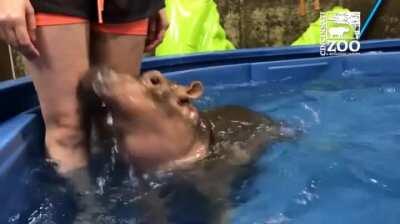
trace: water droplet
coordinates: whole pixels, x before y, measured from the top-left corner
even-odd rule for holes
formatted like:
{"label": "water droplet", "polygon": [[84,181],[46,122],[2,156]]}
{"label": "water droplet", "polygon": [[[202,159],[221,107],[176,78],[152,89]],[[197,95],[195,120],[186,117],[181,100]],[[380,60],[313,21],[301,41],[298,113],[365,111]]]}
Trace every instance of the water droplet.
{"label": "water droplet", "polygon": [[368,179],[373,183],[375,184],[379,182],[375,179],[373,178],[372,178]]}
{"label": "water droplet", "polygon": [[106,121],[107,125],[112,126],[113,124],[113,117],[110,112],[109,114],[108,112],[107,116],[107,120]]}
{"label": "water droplet", "polygon": [[309,104],[303,103],[303,107],[307,110],[310,111],[313,117],[315,122],[318,124],[320,123],[320,120],[319,113],[308,105]]}
{"label": "water droplet", "polygon": [[150,178],[149,174],[146,174],[146,173],[142,175],[142,177],[144,180],[148,180]]}
{"label": "water droplet", "polygon": [[104,188],[106,181],[106,179],[102,177],[98,177],[96,180],[97,184],[99,188],[97,192],[99,195],[103,195],[104,193]]}
{"label": "water droplet", "polygon": [[8,219],[8,222],[11,223],[17,222],[20,218],[20,214],[18,213],[12,216]]}
{"label": "water droplet", "polygon": [[362,74],[363,74],[363,72],[354,68],[353,69],[349,69],[344,71],[342,74],[343,77],[348,78],[359,76]]}

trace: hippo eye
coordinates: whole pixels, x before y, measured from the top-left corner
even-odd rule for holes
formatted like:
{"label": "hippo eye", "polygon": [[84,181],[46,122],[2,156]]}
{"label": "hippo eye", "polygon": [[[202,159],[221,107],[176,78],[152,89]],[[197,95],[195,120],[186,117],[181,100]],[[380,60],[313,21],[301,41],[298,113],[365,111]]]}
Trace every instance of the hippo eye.
{"label": "hippo eye", "polygon": [[159,85],[161,82],[161,80],[157,77],[152,77],[150,80],[153,85]]}
{"label": "hippo eye", "polygon": [[179,98],[178,104],[181,106],[188,105],[190,102],[189,98],[181,98],[180,100]]}

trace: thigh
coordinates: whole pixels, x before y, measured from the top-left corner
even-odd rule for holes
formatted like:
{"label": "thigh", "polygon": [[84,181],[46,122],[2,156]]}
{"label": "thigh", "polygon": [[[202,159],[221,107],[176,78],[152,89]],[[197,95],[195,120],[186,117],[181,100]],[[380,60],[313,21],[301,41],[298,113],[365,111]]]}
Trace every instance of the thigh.
{"label": "thigh", "polygon": [[51,26],[45,26],[37,28],[37,40],[36,44],[41,56],[37,59],[26,62],[28,72],[31,76],[38,94],[44,119],[46,123],[46,128],[50,128],[54,124],[68,124],[72,125],[77,124],[79,105],[77,97],[77,88],[79,81],[84,73],[89,67],[89,26],[86,22],[81,24]]}
{"label": "thigh", "polygon": [[110,67],[119,73],[123,73],[130,74],[135,76],[140,74],[140,67],[144,49],[145,44],[146,36],[142,35],[121,35],[108,33],[98,32],[93,32],[91,35],[91,60],[94,65],[108,66]]}

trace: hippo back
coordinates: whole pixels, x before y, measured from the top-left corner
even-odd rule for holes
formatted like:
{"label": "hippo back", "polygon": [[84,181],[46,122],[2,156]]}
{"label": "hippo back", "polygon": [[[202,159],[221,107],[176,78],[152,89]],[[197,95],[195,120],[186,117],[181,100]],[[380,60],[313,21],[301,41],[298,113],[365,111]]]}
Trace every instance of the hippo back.
{"label": "hippo back", "polygon": [[239,106],[225,106],[201,112],[202,118],[207,120],[210,124],[213,138],[211,147],[210,148],[212,158],[222,158],[233,165],[237,165],[249,163],[256,158],[258,158],[260,153],[265,149],[267,145],[277,140],[281,137],[280,130],[281,124],[278,122],[267,116]]}

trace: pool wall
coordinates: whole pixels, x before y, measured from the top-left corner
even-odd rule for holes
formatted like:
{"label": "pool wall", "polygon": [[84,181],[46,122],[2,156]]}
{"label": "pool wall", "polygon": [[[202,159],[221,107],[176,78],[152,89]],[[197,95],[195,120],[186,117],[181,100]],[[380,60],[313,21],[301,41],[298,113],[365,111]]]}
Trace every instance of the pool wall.
{"label": "pool wall", "polygon": [[[163,72],[170,78],[181,83],[187,83],[192,80],[201,80],[207,86],[223,84],[237,84],[249,82],[291,83],[296,84],[310,81],[321,78],[330,80],[335,79],[345,79],[344,72],[349,71],[371,77],[384,73],[388,75],[398,75],[400,63],[400,40],[385,40],[362,42],[361,54],[348,56],[319,57],[319,46],[313,46],[255,49],[192,55],[180,57],[152,58],[145,59],[143,63],[143,70],[157,69]],[[31,154],[43,153],[43,144],[44,128],[39,109],[37,97],[30,78],[26,77],[17,80],[0,83],[0,184],[5,183],[10,175],[19,175],[27,161],[31,158]]]}

